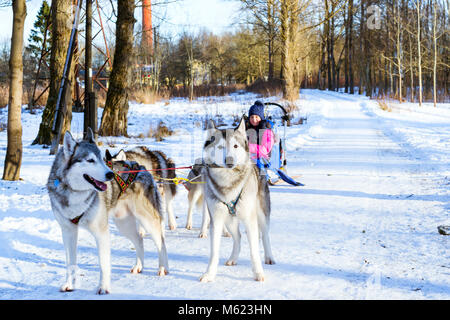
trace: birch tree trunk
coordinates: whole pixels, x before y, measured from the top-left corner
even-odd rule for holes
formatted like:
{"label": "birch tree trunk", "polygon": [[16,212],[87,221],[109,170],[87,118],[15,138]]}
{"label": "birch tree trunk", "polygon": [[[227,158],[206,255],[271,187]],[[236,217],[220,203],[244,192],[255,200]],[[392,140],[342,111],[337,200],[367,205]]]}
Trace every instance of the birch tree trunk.
{"label": "birch tree trunk", "polygon": [[274,77],[274,53],[275,47],[274,42],[276,34],[275,25],[275,5],[273,0],[267,0],[267,17],[268,39],[268,81],[271,82]]}
{"label": "birch tree trunk", "polygon": [[417,14],[417,43],[418,57],[417,55],[418,61],[418,72],[419,92],[419,106],[422,106],[422,77],[422,64],[421,59],[422,61],[421,50],[421,45],[420,36],[421,38],[420,31],[421,27],[420,20],[420,2],[421,1],[417,0],[417,2],[414,2],[416,6]]}
{"label": "birch tree trunk", "polygon": [[[361,9],[361,18],[359,31],[359,56],[362,57],[365,48],[363,48],[363,40],[365,35],[364,32],[365,19],[364,21],[365,14],[364,11],[365,7],[363,2],[362,1],[360,5]],[[358,94],[362,95],[363,91],[363,82],[364,78],[363,69],[363,65],[362,61],[359,61],[359,87]]]}
{"label": "birch tree trunk", "polygon": [[336,76],[336,65],[334,53],[335,41],[335,20],[334,16],[335,6],[335,2],[331,0],[331,13],[329,13],[333,16],[331,18],[330,33],[330,47],[329,58],[331,62],[331,67],[332,75],[331,73],[332,81],[332,88],[333,92],[338,90],[338,86]]}
{"label": "birch tree trunk", "polygon": [[397,56],[398,78],[398,98],[399,102],[402,102],[402,53],[401,32],[402,25],[401,22],[400,11],[400,7],[399,0],[397,0],[397,29],[396,38],[397,42],[396,46],[397,52]]}
{"label": "birch tree trunk", "polygon": [[410,91],[411,97],[411,102],[414,102],[414,75],[413,60],[412,45],[411,41],[411,37],[410,35],[408,37],[409,41],[409,45],[410,69],[410,87],[411,93]]}
{"label": "birch tree trunk", "polygon": [[344,11],[344,15],[345,35],[345,39],[344,46],[345,50],[344,59],[344,75],[345,79],[344,92],[347,93],[349,92],[349,76],[348,72],[349,66],[349,24],[350,8],[350,3],[349,3],[347,8],[347,12]]}
{"label": "birch tree trunk", "polygon": [[325,34],[326,38],[326,45],[327,67],[327,79],[328,89],[329,91],[333,90],[332,70],[331,57],[331,37],[333,36],[331,33],[330,15],[329,8],[329,4],[328,0],[325,0],[325,20],[326,18],[324,29]]}
{"label": "birch tree trunk", "polygon": [[[388,63],[389,65],[389,95],[392,97],[394,94],[394,83],[392,62],[390,58]],[[390,31],[388,31],[388,41],[390,41]],[[390,53],[391,53],[389,49],[388,51]]]}
{"label": "birch tree trunk", "polygon": [[10,86],[9,91],[8,114],[7,137],[7,149],[4,166],[3,176],[3,180],[17,181],[20,177],[20,170],[22,158],[22,136],[21,113],[23,86],[23,63],[22,54],[23,48],[24,26],[25,19],[27,14],[25,0],[12,0],[13,12],[13,21],[10,56],[9,63],[10,74],[9,78]]}
{"label": "birch tree trunk", "polygon": [[436,0],[434,0],[434,4],[433,9],[434,7],[433,22],[433,42],[434,50],[433,71],[433,99],[434,107],[436,107],[437,99],[437,83],[436,79],[437,67],[437,36],[436,32],[437,16],[437,5]]}

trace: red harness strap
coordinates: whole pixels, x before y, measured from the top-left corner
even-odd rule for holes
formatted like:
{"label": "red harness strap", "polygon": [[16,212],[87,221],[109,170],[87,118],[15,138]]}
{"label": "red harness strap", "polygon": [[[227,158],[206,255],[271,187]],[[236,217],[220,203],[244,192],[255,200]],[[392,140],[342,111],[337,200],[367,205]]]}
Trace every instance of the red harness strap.
{"label": "red harness strap", "polygon": [[[115,177],[116,182],[118,183],[121,189],[121,191],[118,197],[120,198],[120,197],[134,180],[136,178],[139,166],[136,164],[132,167],[125,163],[123,164],[127,169],[132,170],[127,179],[127,181],[124,181],[120,175],[115,172],[114,172],[112,162],[111,161],[107,161],[106,163],[108,167],[112,170],[113,170]],[[76,225],[78,224],[80,219],[83,217],[84,213],[72,219],[70,219],[71,222]]]}
{"label": "red harness strap", "polygon": [[76,225],[80,222],[79,221],[84,214],[84,212],[82,215],[78,216],[73,219],[69,220],[74,224]]}
{"label": "red harness strap", "polygon": [[134,164],[133,167],[132,167],[125,163],[123,163],[123,166],[129,170],[131,170],[127,172],[130,172],[126,181],[117,173],[113,171],[113,165],[111,161],[107,161],[106,163],[109,168],[114,172],[115,178],[116,181],[121,189],[121,191],[118,197],[120,198],[121,194],[122,195],[135,179],[137,175],[137,172],[136,172],[139,167],[137,164]]}

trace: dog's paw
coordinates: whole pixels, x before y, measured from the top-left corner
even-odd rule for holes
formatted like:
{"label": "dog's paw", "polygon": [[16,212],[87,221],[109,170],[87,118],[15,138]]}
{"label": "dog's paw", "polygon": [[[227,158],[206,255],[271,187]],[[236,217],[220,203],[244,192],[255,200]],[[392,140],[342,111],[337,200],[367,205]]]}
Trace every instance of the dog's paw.
{"label": "dog's paw", "polygon": [[208,237],[208,233],[206,232],[200,232],[199,237],[200,238],[207,238]]}
{"label": "dog's paw", "polygon": [[254,276],[254,280],[257,281],[263,282],[265,281],[264,274],[262,273],[256,273]]}
{"label": "dog's paw", "polygon": [[106,287],[99,287],[96,292],[99,295],[108,294],[110,293],[110,289]]}
{"label": "dog's paw", "polygon": [[231,236],[231,234],[227,231],[223,231],[222,236],[225,237],[230,238]]}
{"label": "dog's paw", "polygon": [[225,262],[226,267],[227,266],[233,266],[237,264],[238,263],[234,260],[231,260],[231,259]]}
{"label": "dog's paw", "polygon": [[141,265],[135,265],[130,271],[130,273],[135,274],[141,273],[143,268],[143,266]]}
{"label": "dog's paw", "polygon": [[210,273],[206,273],[204,274],[200,277],[199,281],[204,283],[209,282],[215,281],[214,280],[215,276],[208,274]]}
{"label": "dog's paw", "polygon": [[276,264],[274,259],[270,257],[266,257],[265,260],[265,264],[272,265]]}
{"label": "dog's paw", "polygon": [[66,283],[60,287],[60,292],[70,292],[74,291],[74,289],[73,285]]}
{"label": "dog's paw", "polygon": [[172,231],[176,230],[177,226],[175,225],[169,225],[169,229]]}
{"label": "dog's paw", "polygon": [[164,276],[170,273],[169,272],[169,271],[163,267],[160,267],[157,274],[159,276]]}
{"label": "dog's paw", "polygon": [[185,228],[188,230],[191,230],[192,228],[192,224],[186,224]]}

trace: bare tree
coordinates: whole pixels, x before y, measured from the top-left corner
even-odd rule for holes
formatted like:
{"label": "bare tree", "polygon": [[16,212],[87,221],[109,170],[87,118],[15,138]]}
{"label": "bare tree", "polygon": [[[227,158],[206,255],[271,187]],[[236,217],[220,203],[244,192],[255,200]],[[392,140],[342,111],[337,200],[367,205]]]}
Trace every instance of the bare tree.
{"label": "bare tree", "polygon": [[251,12],[251,18],[250,23],[260,29],[264,35],[263,40],[264,45],[267,46],[268,78],[270,82],[274,77],[274,60],[276,49],[276,40],[278,36],[278,23],[279,7],[278,3],[281,1],[271,0],[240,0],[244,10]]}
{"label": "bare tree", "polygon": [[114,56],[113,67],[110,79],[110,86],[108,90],[107,98],[103,112],[99,134],[105,136],[127,136],[127,122],[129,87],[129,79],[131,75],[131,64],[133,52],[133,30],[135,22],[134,14],[135,4],[134,0],[118,0],[117,10],[116,33],[116,46]]}
{"label": "bare tree", "polygon": [[419,106],[422,106],[423,93],[422,88],[422,64],[421,43],[421,26],[420,21],[421,15],[420,6],[421,0],[417,0],[413,2],[416,8],[417,16],[417,48],[418,70],[419,92]]}
{"label": "bare tree", "polygon": [[437,39],[443,34],[439,35],[438,35],[436,30],[437,24],[437,2],[438,1],[434,0],[433,9],[433,47],[434,51],[433,62],[433,99],[434,107],[436,107],[437,99],[437,79],[436,81],[437,75],[437,59],[438,55],[437,50]]}
{"label": "bare tree", "polygon": [[412,38],[410,34],[408,36],[409,48],[409,52],[410,76],[410,91],[411,101],[414,101],[414,67],[413,52],[413,48],[411,38]]}
{"label": "bare tree", "polygon": [[[34,144],[45,144],[49,145],[52,143],[53,135],[51,131],[56,108],[56,104],[58,96],[59,88],[64,69],[71,31],[73,16],[73,11],[72,0],[53,0],[51,5],[52,21],[52,38],[50,64],[50,85],[49,94],[46,106],[43,112],[42,119],[38,134],[33,143]],[[69,101],[67,108],[61,133],[62,138],[65,131],[70,129],[70,125],[72,116],[72,105]]]}
{"label": "bare tree", "polygon": [[10,73],[9,80],[10,84],[9,93],[8,114],[7,137],[7,150],[4,167],[3,179],[14,181],[19,180],[20,176],[20,170],[22,158],[22,135],[21,112],[23,89],[23,60],[22,56],[24,31],[24,24],[27,12],[25,0],[12,0],[13,12],[13,28],[11,42],[11,50],[9,63]]}
{"label": "bare tree", "polygon": [[398,72],[398,98],[401,103],[402,101],[402,74],[403,76],[402,62],[403,54],[402,43],[401,38],[402,40],[402,19],[400,13],[400,0],[397,0],[396,11],[397,30],[396,35],[396,45],[397,53],[396,53]]}
{"label": "bare tree", "polygon": [[347,13],[345,21],[345,45],[344,43],[345,51],[344,65],[345,81],[345,91],[346,93],[350,92],[352,94],[354,93],[353,82],[352,57],[353,48],[352,45],[352,40],[353,18],[353,0],[349,0],[347,9]]}
{"label": "bare tree", "polygon": [[282,80],[283,97],[292,102],[298,99],[299,91],[299,86],[295,82],[295,71],[297,59],[296,45],[299,28],[298,13],[299,15],[299,5],[297,0],[281,0],[280,20],[281,28],[280,36],[281,40],[281,58],[283,79]]}

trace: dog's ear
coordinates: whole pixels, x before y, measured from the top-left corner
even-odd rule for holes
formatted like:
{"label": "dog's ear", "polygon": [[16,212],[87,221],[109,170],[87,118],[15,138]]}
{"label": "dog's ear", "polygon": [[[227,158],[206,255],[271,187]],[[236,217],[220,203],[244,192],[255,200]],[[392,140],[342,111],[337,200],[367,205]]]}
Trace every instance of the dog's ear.
{"label": "dog's ear", "polygon": [[118,154],[114,157],[116,159],[114,160],[121,161],[126,161],[127,159],[125,151],[122,149],[121,149]]}
{"label": "dog's ear", "polygon": [[[212,137],[214,137],[217,131],[217,129],[215,123],[211,118],[208,122],[206,132],[207,130],[207,140],[208,140]],[[211,140],[210,142],[212,142]]]}
{"label": "dog's ear", "polygon": [[87,128],[86,139],[84,139],[90,143],[95,143],[94,135],[91,128],[89,127]]}
{"label": "dog's ear", "polygon": [[106,161],[111,161],[112,157],[110,152],[109,149],[106,149],[105,153],[105,157]]}
{"label": "dog's ear", "polygon": [[238,126],[238,127],[235,128],[235,132],[236,131],[240,133],[245,135],[246,133],[246,129],[244,117],[242,117]]}
{"label": "dog's ear", "polygon": [[64,156],[66,159],[70,159],[70,158],[73,154],[75,150],[77,143],[73,138],[70,132],[68,131],[66,131],[64,136],[63,147]]}
{"label": "dog's ear", "polygon": [[215,122],[211,119],[208,121],[207,130],[213,129],[217,129]]}

